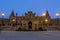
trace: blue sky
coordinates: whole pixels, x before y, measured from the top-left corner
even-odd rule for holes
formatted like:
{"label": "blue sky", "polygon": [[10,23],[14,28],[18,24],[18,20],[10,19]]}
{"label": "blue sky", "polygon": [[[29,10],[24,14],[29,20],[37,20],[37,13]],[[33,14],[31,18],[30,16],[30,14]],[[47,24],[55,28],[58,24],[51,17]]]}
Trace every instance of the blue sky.
{"label": "blue sky", "polygon": [[[13,11],[14,9],[15,15],[17,11],[18,15],[24,15],[25,12],[31,11],[35,13],[37,14],[35,15],[40,15],[38,16],[43,15],[41,14],[47,11],[45,10],[48,10],[51,17],[53,18],[57,17],[55,16],[56,12],[60,13],[60,0],[0,0],[0,16],[1,18],[1,13],[4,12],[5,14],[5,18],[8,18],[10,16],[12,9]],[[59,15],[59,17],[60,17],[60,16]]]}

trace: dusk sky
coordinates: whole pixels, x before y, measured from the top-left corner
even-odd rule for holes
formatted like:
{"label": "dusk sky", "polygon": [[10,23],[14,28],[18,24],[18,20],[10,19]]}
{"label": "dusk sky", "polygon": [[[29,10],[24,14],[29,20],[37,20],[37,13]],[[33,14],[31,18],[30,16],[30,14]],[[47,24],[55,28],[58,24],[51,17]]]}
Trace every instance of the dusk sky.
{"label": "dusk sky", "polygon": [[[51,17],[53,18],[57,17],[55,16],[56,12],[60,13],[60,0],[0,0],[0,19],[1,17],[1,13],[4,12],[5,14],[5,18],[8,18],[10,15],[13,9],[16,15],[16,11],[17,12],[19,16],[20,14],[20,16],[25,14],[25,12],[32,11],[33,13],[37,13],[35,14],[41,16],[42,14],[43,13],[47,11],[45,10],[48,10]],[[60,17],[60,16],[59,15],[59,17]]]}

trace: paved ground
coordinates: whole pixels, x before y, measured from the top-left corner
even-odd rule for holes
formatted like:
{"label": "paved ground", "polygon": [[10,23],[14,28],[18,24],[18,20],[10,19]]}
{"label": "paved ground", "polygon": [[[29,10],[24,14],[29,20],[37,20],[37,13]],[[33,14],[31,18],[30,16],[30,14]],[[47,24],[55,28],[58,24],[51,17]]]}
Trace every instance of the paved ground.
{"label": "paved ground", "polygon": [[47,31],[41,32],[43,31],[34,32],[30,31],[32,32],[19,32],[13,31],[15,32],[11,31],[3,31],[1,32],[0,33],[0,40],[60,40],[60,31]]}

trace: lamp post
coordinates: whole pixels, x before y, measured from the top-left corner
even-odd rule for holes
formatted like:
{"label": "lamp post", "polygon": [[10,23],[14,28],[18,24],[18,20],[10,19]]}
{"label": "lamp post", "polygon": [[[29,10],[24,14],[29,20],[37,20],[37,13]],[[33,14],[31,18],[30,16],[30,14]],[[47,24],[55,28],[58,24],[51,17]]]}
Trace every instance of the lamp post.
{"label": "lamp post", "polygon": [[11,20],[14,22],[15,22],[15,19]]}
{"label": "lamp post", "polygon": [[[46,14],[47,13],[43,13],[42,16],[44,17]],[[42,28],[44,26],[43,23],[43,21],[41,21],[42,23]]]}
{"label": "lamp post", "polygon": [[56,13],[57,21],[57,25],[58,23],[58,19],[59,13]]}
{"label": "lamp post", "polygon": [[45,19],[46,24],[48,21],[48,19]]}
{"label": "lamp post", "polygon": [[16,28],[17,26],[17,12],[16,14]]}
{"label": "lamp post", "polygon": [[56,13],[56,17],[58,18],[59,14],[60,13]]}
{"label": "lamp post", "polygon": [[16,20],[14,19],[11,21],[13,22],[13,26],[15,26],[15,24]]}
{"label": "lamp post", "polygon": [[46,14],[47,13],[43,13],[42,16],[45,16]]}
{"label": "lamp post", "polygon": [[45,19],[45,22],[48,27],[48,19]]}
{"label": "lamp post", "polygon": [[2,26],[4,23],[4,16],[5,16],[4,12],[2,12]]}

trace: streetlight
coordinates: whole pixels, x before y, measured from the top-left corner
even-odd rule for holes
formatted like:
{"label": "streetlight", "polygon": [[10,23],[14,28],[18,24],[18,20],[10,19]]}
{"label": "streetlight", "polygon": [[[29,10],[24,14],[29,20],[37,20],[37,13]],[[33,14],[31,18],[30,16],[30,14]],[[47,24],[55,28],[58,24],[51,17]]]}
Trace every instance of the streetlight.
{"label": "streetlight", "polygon": [[48,27],[48,23],[47,25],[48,22],[48,19],[45,19],[45,22]]}
{"label": "streetlight", "polygon": [[56,13],[56,17],[58,18],[59,14],[60,13]]}
{"label": "streetlight", "polygon": [[[42,28],[44,26],[43,23],[43,21],[41,21],[42,25]],[[45,16],[46,14],[47,13],[43,13],[42,16]]]}
{"label": "streetlight", "polygon": [[4,23],[4,16],[5,16],[4,12],[2,12],[2,26]]}
{"label": "streetlight", "polygon": [[13,26],[15,26],[16,20],[15,19],[11,20],[13,21]]}
{"label": "streetlight", "polygon": [[16,28],[17,26],[17,12],[16,14]]}
{"label": "streetlight", "polygon": [[57,25],[58,23],[58,19],[59,13],[56,13],[57,21]]}
{"label": "streetlight", "polygon": [[42,16],[45,16],[46,14],[47,13],[43,13]]}
{"label": "streetlight", "polygon": [[48,19],[45,19],[46,24],[48,21]]}
{"label": "streetlight", "polygon": [[11,20],[14,22],[15,22],[15,19]]}

